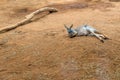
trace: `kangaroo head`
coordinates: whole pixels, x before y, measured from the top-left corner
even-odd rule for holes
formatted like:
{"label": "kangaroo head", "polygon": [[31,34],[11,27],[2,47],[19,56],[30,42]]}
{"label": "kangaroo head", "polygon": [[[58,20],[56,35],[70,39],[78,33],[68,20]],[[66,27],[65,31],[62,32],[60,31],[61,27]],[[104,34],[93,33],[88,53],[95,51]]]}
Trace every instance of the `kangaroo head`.
{"label": "kangaroo head", "polygon": [[77,34],[77,32],[71,27],[73,27],[73,23],[72,25],[68,27],[69,26],[64,25],[64,26],[66,29],[70,38],[72,38],[76,36]]}

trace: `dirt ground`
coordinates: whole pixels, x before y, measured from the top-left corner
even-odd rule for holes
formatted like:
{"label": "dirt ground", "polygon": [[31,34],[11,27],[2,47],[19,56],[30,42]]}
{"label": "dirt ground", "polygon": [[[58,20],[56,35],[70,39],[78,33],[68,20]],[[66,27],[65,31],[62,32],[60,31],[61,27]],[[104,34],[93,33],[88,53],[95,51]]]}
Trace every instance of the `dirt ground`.
{"label": "dirt ground", "polygon": [[[13,24],[23,19],[25,15],[26,15],[33,11],[45,6],[50,6],[58,8],[59,12],[53,13],[46,16],[47,12],[37,15],[36,19],[32,22],[28,24],[22,26],[14,30],[10,31],[6,33],[0,34],[0,80],[120,80],[120,23],[120,2],[105,2],[102,0],[100,0],[104,2],[100,2],[97,0],[50,0],[52,1],[44,0],[30,0],[32,1],[26,0],[1,0],[0,5],[0,28]],[[97,39],[93,37],[81,37],[69,38],[63,24],[69,25],[74,23],[74,27],[86,24],[90,25],[101,31],[103,33],[111,39],[104,42],[106,43],[102,43]]]}

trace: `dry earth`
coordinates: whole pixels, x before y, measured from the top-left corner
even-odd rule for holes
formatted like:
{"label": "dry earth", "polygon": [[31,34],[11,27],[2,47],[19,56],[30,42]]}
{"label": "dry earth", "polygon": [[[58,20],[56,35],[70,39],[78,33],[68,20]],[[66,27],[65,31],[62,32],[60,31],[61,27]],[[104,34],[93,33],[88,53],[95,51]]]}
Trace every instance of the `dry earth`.
{"label": "dry earth", "polygon": [[[34,21],[9,32],[0,34],[0,80],[120,80],[120,2],[105,2],[102,0],[100,0],[104,2],[100,2],[97,0],[91,0],[93,1],[87,0],[50,0],[52,1],[42,0],[1,0],[0,5],[0,28],[8,25],[13,24],[23,19],[25,15],[29,14],[31,12],[44,6],[52,6],[58,8],[60,12],[50,14],[46,16],[47,12],[38,15]],[[63,25],[65,24],[69,25],[73,23],[75,27],[80,25],[87,24],[93,26],[109,37],[111,40],[104,41],[106,43],[102,43],[94,37],[78,37],[69,39]]]}

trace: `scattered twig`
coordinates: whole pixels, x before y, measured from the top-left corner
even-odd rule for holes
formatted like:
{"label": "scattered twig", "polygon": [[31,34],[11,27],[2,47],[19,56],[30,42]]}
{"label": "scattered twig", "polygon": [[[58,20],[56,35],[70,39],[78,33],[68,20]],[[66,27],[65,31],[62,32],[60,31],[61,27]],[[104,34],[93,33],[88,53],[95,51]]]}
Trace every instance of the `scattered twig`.
{"label": "scattered twig", "polygon": [[20,26],[30,22],[33,17],[38,14],[42,12],[49,11],[51,13],[59,11],[55,8],[48,7],[44,7],[44,8],[39,9],[26,16],[25,15],[25,19],[13,25],[8,26],[1,28],[0,29],[0,33],[3,33],[14,29]]}

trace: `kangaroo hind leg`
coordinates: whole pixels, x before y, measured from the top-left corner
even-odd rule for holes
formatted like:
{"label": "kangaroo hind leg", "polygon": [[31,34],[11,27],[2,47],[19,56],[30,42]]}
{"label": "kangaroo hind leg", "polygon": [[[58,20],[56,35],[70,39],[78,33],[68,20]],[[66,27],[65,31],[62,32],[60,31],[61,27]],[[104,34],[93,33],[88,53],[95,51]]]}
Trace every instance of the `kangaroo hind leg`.
{"label": "kangaroo hind leg", "polygon": [[99,34],[101,38],[102,37],[104,40],[108,40],[109,38],[102,34]]}
{"label": "kangaroo hind leg", "polygon": [[103,43],[104,43],[104,39],[99,35],[101,34],[97,34],[93,32],[91,33],[97,38]]}
{"label": "kangaroo hind leg", "polygon": [[103,43],[104,43],[104,39],[100,36],[100,32],[96,31],[97,30],[93,31],[87,29],[87,31],[97,38]]}
{"label": "kangaroo hind leg", "polygon": [[100,32],[99,31],[95,31],[93,32],[100,35],[100,37],[101,37],[105,40],[110,39],[104,35]]}

